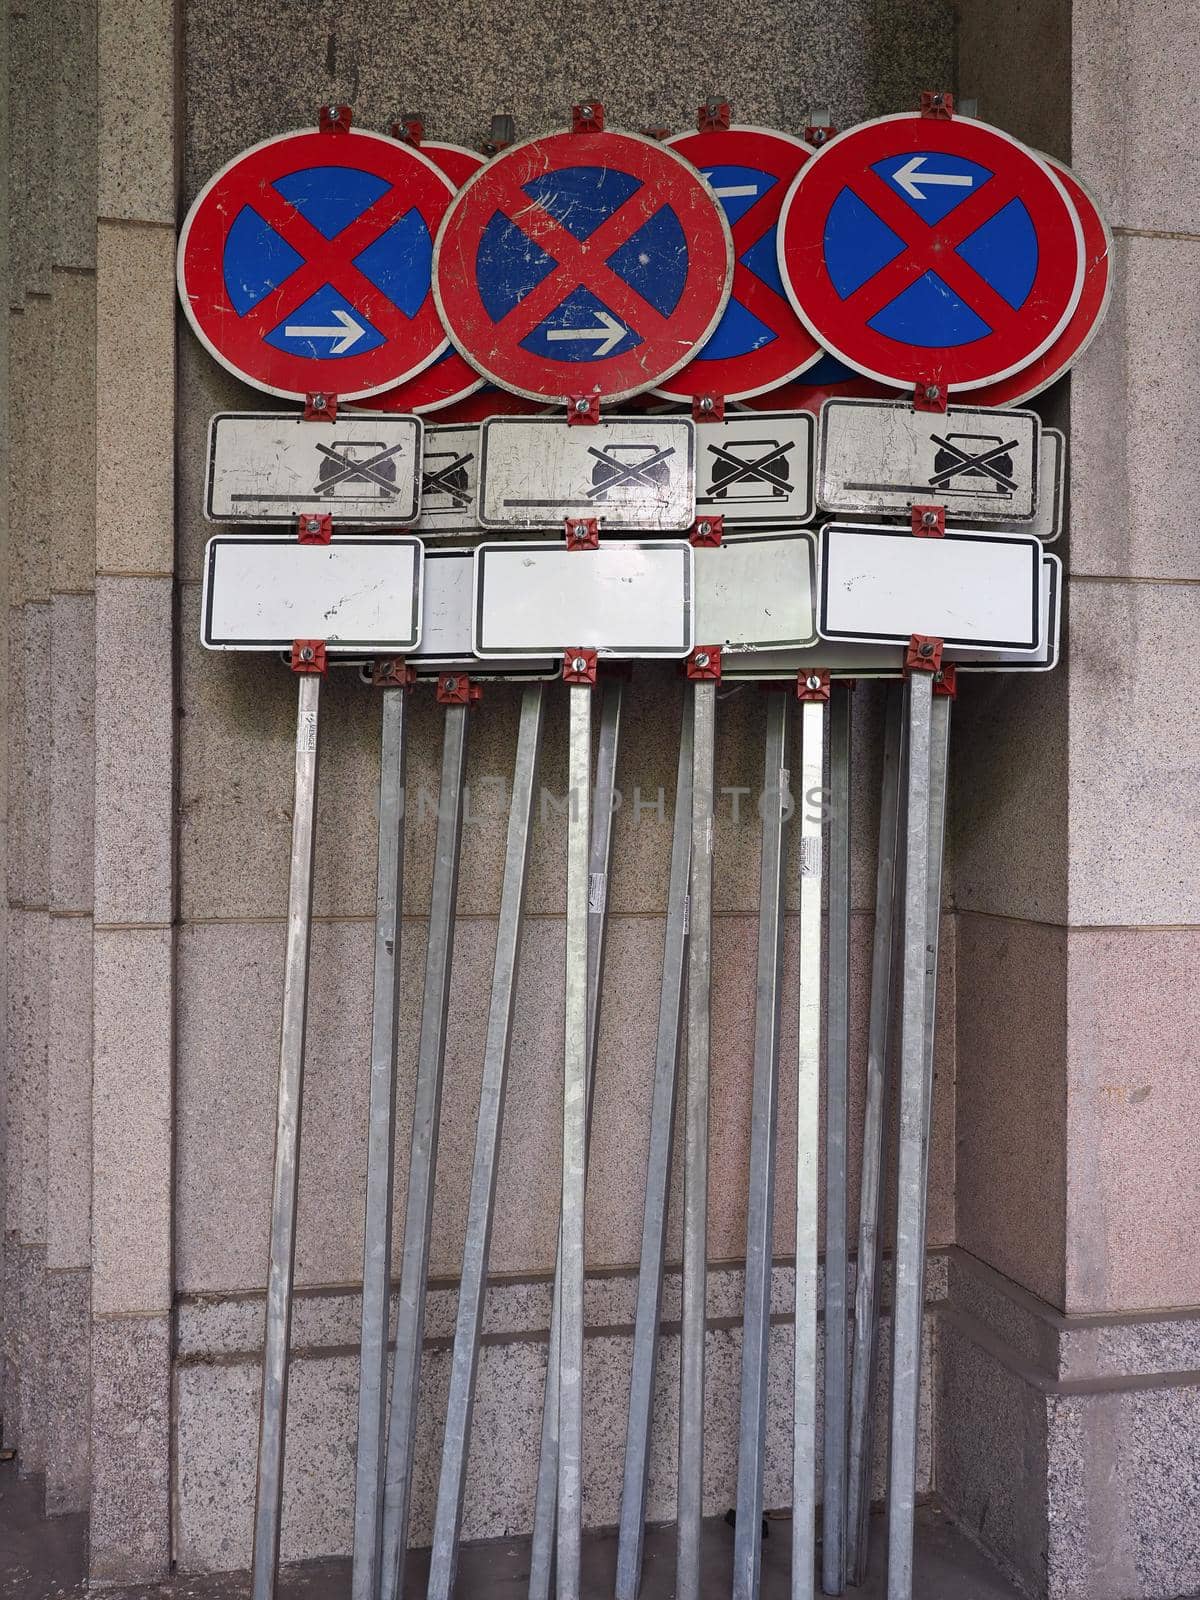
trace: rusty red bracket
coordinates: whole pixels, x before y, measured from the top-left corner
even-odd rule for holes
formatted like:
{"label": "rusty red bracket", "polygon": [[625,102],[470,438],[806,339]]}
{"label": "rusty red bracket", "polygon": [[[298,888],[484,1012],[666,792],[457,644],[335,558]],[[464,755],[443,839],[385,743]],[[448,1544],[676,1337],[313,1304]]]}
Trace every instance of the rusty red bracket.
{"label": "rusty red bracket", "polygon": [[804,141],[814,148],[819,150],[838,132],[837,127],[831,124],[811,125],[805,127],[803,134]]}
{"label": "rusty red bracket", "polygon": [[338,400],[337,395],[321,392],[306,394],[303,414],[304,420],[332,421],[336,419]]}
{"label": "rusty red bracket", "polygon": [[911,508],[911,524],[913,535],[920,537],[936,538],[945,536],[946,526],[946,512],[944,506],[936,505],[914,504]]}
{"label": "rusty red bracket", "polygon": [[567,650],[564,654],[563,667],[563,679],[568,683],[576,685],[595,685],[598,673],[598,655],[595,649],[581,647]]}
{"label": "rusty red bracket", "polygon": [[330,543],[333,529],[333,521],[331,513],[301,513],[297,517],[297,541],[302,544],[321,545]]}
{"label": "rusty red bracket", "polygon": [[345,104],[324,105],[319,108],[319,132],[326,134],[340,134],[350,132],[353,118],[352,106]]}
{"label": "rusty red bracket", "polygon": [[574,518],[568,517],[565,521],[565,537],[566,545],[569,550],[596,550],[599,546],[599,520],[595,518]]}
{"label": "rusty red bracket", "polygon": [[389,131],[391,137],[416,147],[420,147],[425,135],[425,125],[423,117],[415,113],[406,113],[390,124]]}
{"label": "rusty red bracket", "polygon": [[603,105],[598,100],[572,106],[572,133],[603,132],[605,123],[605,114]]}
{"label": "rusty red bracket", "polygon": [[692,545],[698,547],[716,547],[722,543],[724,515],[704,515],[695,519],[689,534],[689,540]]}
{"label": "rusty red bracket", "polygon": [[711,394],[701,394],[693,397],[692,406],[693,419],[697,422],[716,422],[724,420],[725,410],[725,397]]}
{"label": "rusty red bracket", "polygon": [[402,657],[394,657],[373,662],[371,670],[371,681],[374,687],[389,688],[396,687],[403,688],[410,687],[417,679],[417,670]]}
{"label": "rusty red bracket", "polygon": [[704,132],[728,130],[731,125],[731,107],[729,102],[711,98],[698,108],[697,121],[698,131]]}
{"label": "rusty red bracket", "polygon": [[435,696],[437,703],[445,705],[462,705],[470,707],[477,705],[482,699],[482,687],[472,681],[466,673],[445,673],[438,676]]}
{"label": "rusty red bracket", "polygon": [[941,668],[943,641],[939,638],[913,634],[906,649],[904,664],[905,674],[915,671],[925,671],[936,674]]}
{"label": "rusty red bracket", "polygon": [[940,667],[934,675],[932,689],[935,696],[939,695],[953,699],[957,696],[957,676],[955,664],[947,664]]}
{"label": "rusty red bracket", "polygon": [[686,660],[686,676],[693,681],[721,680],[721,648],[717,646],[697,645]]}
{"label": "rusty red bracket", "polygon": [[300,674],[325,674],[327,666],[326,643],[322,640],[298,639],[292,642],[290,665],[293,672]]}
{"label": "rusty red bracket", "polygon": [[806,672],[802,671],[797,673],[796,684],[796,695],[799,701],[814,702],[827,702],[830,698],[831,686],[830,673],[826,670]]}
{"label": "rusty red bracket", "polygon": [[598,423],[600,419],[600,395],[592,394],[573,395],[568,398],[567,421],[569,425],[585,425]]}
{"label": "rusty red bracket", "polygon": [[922,91],[920,98],[920,113],[922,117],[940,120],[950,120],[954,117],[955,98],[952,93],[941,91]]}

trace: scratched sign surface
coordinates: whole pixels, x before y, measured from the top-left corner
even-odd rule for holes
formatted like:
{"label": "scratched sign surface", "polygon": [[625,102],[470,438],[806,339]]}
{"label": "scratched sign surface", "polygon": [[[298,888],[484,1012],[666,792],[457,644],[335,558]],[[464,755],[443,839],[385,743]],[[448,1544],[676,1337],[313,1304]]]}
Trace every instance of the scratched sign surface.
{"label": "scratched sign surface", "polygon": [[180,300],[195,332],[214,357],[237,377],[270,394],[293,399],[324,391],[348,400],[389,389],[418,375],[448,347],[431,294],[433,239],[454,191],[450,179],[419,150],[388,137],[366,132],[295,132],[270,139],[240,154],[205,184],[185,219],[178,246],[177,275]]}
{"label": "scratched sign surface", "polygon": [[682,417],[608,416],[595,425],[567,428],[559,418],[493,418],[482,424],[482,459],[479,495],[479,519],[486,528],[561,528],[564,518],[574,516],[597,518],[602,531],[620,530],[663,532],[689,530],[695,518],[695,425]]}
{"label": "scratched sign surface", "polygon": [[454,343],[487,379],[520,395],[564,404],[585,393],[614,401],[646,391],[678,371],[717,327],[729,297],[733,253],[728,225],[710,185],[676,152],[640,135],[607,131],[555,134],[515,145],[489,162],[459,193],[445,218],[435,246],[434,291],[444,323]]}
{"label": "scratched sign surface", "polygon": [[300,512],[330,513],[340,526],[411,525],[419,505],[417,465],[421,457],[422,423],[415,417],[383,416],[368,418],[345,415],[332,422],[304,421],[298,413],[228,413],[215,415],[210,422],[205,511],[211,521],[290,524]]}

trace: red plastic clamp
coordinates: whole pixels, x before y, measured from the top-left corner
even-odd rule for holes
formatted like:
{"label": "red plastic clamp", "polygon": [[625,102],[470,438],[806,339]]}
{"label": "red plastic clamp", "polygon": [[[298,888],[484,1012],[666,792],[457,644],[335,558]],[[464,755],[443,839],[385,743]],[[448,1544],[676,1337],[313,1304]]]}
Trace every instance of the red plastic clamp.
{"label": "red plastic clamp", "polygon": [[600,132],[604,130],[605,116],[603,105],[596,100],[572,106],[572,133],[590,132]]}
{"label": "red plastic clamp", "polygon": [[663,126],[648,126],[638,130],[643,137],[650,138],[660,142],[664,141],[670,137],[670,128]]}
{"label": "red plastic clamp", "polygon": [[955,664],[947,664],[940,667],[934,675],[932,689],[935,696],[939,695],[954,699],[957,692],[957,677]]}
{"label": "red plastic clamp", "polygon": [[697,121],[698,131],[703,132],[727,130],[731,127],[731,107],[729,102],[714,98],[711,98],[698,108]]}
{"label": "red plastic clamp", "polygon": [[954,114],[955,98],[952,93],[940,91],[922,91],[920,98],[920,112],[922,117],[943,120],[951,120]]}
{"label": "red plastic clamp", "polygon": [[814,148],[819,150],[838,132],[837,127],[831,124],[816,124],[806,126],[803,133],[804,141]]}
{"label": "red plastic clamp", "polygon": [[597,650],[581,647],[567,650],[564,655],[563,668],[563,679],[568,683],[578,685],[593,685],[597,682],[598,666]]}
{"label": "red plastic clamp", "polygon": [[701,394],[693,397],[692,408],[693,419],[697,422],[717,422],[725,420],[725,404],[724,397],[711,394]]}
{"label": "red plastic clamp", "polygon": [[940,670],[943,642],[940,638],[913,634],[906,649],[904,665],[906,673],[914,671],[925,671],[935,674]]}
{"label": "red plastic clamp", "polygon": [[425,133],[425,125],[423,117],[417,113],[406,113],[390,124],[389,131],[391,137],[416,147],[421,146]]}
{"label": "red plastic clamp", "polygon": [[932,375],[918,379],[914,387],[913,400],[914,409],[925,412],[942,413],[947,411],[948,399],[946,389],[939,375]]}
{"label": "red plastic clamp", "polygon": [[697,645],[686,660],[686,676],[693,681],[719,680],[721,676],[721,648],[716,646]]}
{"label": "red plastic clamp", "polygon": [[332,513],[299,513],[297,519],[297,537],[299,543],[318,545],[330,543],[333,529]]}
{"label": "red plastic clamp", "polygon": [[445,673],[438,676],[435,696],[437,703],[445,705],[454,705],[475,706],[482,698],[482,689],[480,685],[473,683],[466,673]]}
{"label": "red plastic clamp", "polygon": [[600,416],[600,398],[597,393],[569,396],[567,408],[567,425],[586,425],[598,423]]}
{"label": "red plastic clamp", "polygon": [[914,504],[911,508],[911,524],[913,535],[920,537],[936,538],[945,536],[946,526],[946,513],[944,505]]}
{"label": "red plastic clamp", "polygon": [[409,665],[403,657],[394,657],[373,662],[371,670],[371,681],[374,686],[383,688],[402,687],[409,687],[416,681],[417,675],[415,667]]}
{"label": "red plastic clamp", "polygon": [[694,521],[689,534],[689,540],[692,545],[698,547],[716,547],[722,543],[723,533],[723,515],[702,515]]}
{"label": "red plastic clamp", "polygon": [[292,644],[290,665],[293,672],[300,674],[325,674],[327,665],[325,640],[296,639]]}
{"label": "red plastic clamp", "polygon": [[490,157],[511,146],[516,141],[516,123],[511,114],[494,114],[491,119],[489,133],[481,148],[481,153]]}
{"label": "red plastic clamp", "polygon": [[830,673],[826,670],[798,672],[796,680],[796,696],[800,701],[815,702],[827,702],[830,698]]}
{"label": "red plastic clamp", "polygon": [[319,108],[319,132],[329,134],[346,133],[350,131],[353,115],[351,106],[346,104],[324,105]]}
{"label": "red plastic clamp", "polygon": [[336,394],[314,392],[306,395],[303,415],[305,420],[334,421],[337,413],[338,401]]}
{"label": "red plastic clamp", "polygon": [[596,550],[599,546],[599,522],[598,518],[568,517],[565,521],[565,540],[568,550]]}

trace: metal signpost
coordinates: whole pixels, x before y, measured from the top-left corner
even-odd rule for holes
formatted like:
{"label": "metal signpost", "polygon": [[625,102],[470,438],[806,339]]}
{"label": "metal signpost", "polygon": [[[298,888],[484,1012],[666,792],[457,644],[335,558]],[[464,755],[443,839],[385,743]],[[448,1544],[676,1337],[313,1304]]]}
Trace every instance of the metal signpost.
{"label": "metal signpost", "polygon": [[299,131],[268,139],[237,156],[202,188],[183,223],[178,250],[178,293],[193,330],[212,355],[235,376],[272,395],[313,402],[310,409],[329,415],[329,397],[346,400],[393,388],[425,369],[448,347],[430,292],[433,238],[453,195],[452,183],[417,148],[380,134],[352,131],[349,107],[323,108],[320,131]]}
{"label": "metal signpost", "polygon": [[[921,113],[881,118],[839,135],[816,113],[805,138],[731,124],[724,102],[706,101],[697,131],[670,141],[604,130],[603,107],[581,102],[570,129],[480,156],[455,146],[424,144],[414,115],[386,136],[352,132],[349,107],[324,107],[319,130],[266,139],[214,175],[187,215],[179,245],[179,293],[196,335],[231,373],[305,410],[218,414],[209,428],[205,515],[233,527],[207,542],[200,639],[211,651],[284,653],[299,678],[292,841],[253,1547],[253,1600],[273,1600],[279,1556],[311,915],[321,676],[339,656],[381,691],[381,762],[352,1587],[353,1600],[401,1600],[409,1535],[470,720],[482,677],[523,681],[428,1588],[429,1600],[453,1600],[463,1521],[549,677],[567,684],[568,742],[561,1200],[529,1577],[530,1600],[580,1600],[583,1589],[585,1207],[627,662],[685,664],[616,1568],[615,1600],[636,1600],[641,1582],[675,1122],[683,1098],[683,1232],[675,1595],[700,1600],[702,1558],[716,716],[721,678],[767,686],[733,1591],[735,1600],[760,1600],[789,853],[799,866],[791,1600],[863,1583],[869,1554],[889,1110],[898,1089],[898,1185],[887,1495],[887,1600],[913,1600],[928,1177],[949,727],[957,674],[1050,671],[1058,662],[1063,564],[1043,549],[1063,528],[1065,439],[1019,405],[1067,369],[1093,338],[1111,289],[1111,234],[1074,174],[929,93]],[[390,1401],[388,1379],[408,699],[424,677],[444,709],[442,760]],[[866,1072],[861,1193],[849,1196],[851,715],[853,679],[887,678]],[[825,1105],[824,1378],[818,1405],[818,1187]],[[601,408],[646,392],[692,402],[692,418]],[[854,1306],[849,1308],[851,1229],[858,1243]]]}

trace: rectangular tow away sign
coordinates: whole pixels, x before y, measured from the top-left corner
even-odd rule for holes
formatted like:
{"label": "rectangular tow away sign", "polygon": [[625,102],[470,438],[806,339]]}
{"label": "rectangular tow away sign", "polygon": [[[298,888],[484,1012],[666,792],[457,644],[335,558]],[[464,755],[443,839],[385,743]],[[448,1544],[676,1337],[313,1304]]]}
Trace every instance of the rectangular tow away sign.
{"label": "rectangular tow away sign", "polygon": [[424,536],[443,534],[467,533],[478,530],[477,503],[481,429],[478,424],[454,425],[425,425],[421,464],[420,513],[413,530]]}
{"label": "rectangular tow away sign", "polygon": [[685,541],[611,541],[592,550],[574,551],[559,543],[484,543],[475,551],[475,609],[473,649],[479,656],[527,656],[579,647],[594,648],[602,655],[629,659],[686,656],[692,648],[693,547]]}
{"label": "rectangular tow away sign", "polygon": [[922,538],[899,526],[830,524],[822,530],[819,575],[818,631],[823,639],[905,644],[915,633],[986,651],[1033,652],[1042,642],[1042,549],[1036,538],[1016,533],[967,533],[948,530],[943,538]]}
{"label": "rectangular tow away sign", "polygon": [[726,526],[760,527],[795,526],[810,521],[813,514],[813,460],[815,421],[808,411],[729,414],[718,422],[704,422],[697,428],[697,514],[722,515]]}
{"label": "rectangular tow away sign", "polygon": [[288,535],[218,535],[209,540],[206,550],[202,602],[202,644],[212,650],[279,651],[298,639],[325,641],[329,653],[404,652],[416,647],[420,636],[420,586],[423,550],[419,540],[410,537],[368,534],[336,537],[326,544],[303,544]]}
{"label": "rectangular tow away sign", "polygon": [[601,530],[657,533],[689,530],[695,518],[695,427],[688,417],[610,416],[593,425],[570,427],[559,417],[496,417],[483,422],[478,518],[486,528],[558,528],[569,515],[599,519]]}
{"label": "rectangular tow away sign", "polygon": [[831,399],[822,406],[817,457],[817,498],[820,508],[836,515],[906,516],[914,504],[944,505],[948,519],[960,523],[1010,524],[1031,522],[1037,512],[1042,425],[1036,413],[951,405],[945,413],[919,412],[907,401]]}
{"label": "rectangular tow away sign", "polygon": [[205,510],[209,521],[288,525],[302,512],[331,513],[336,526],[407,526],[415,520],[419,507],[418,466],[421,454],[423,425],[416,416],[339,416],[335,422],[304,421],[298,413],[218,413],[210,421]]}

